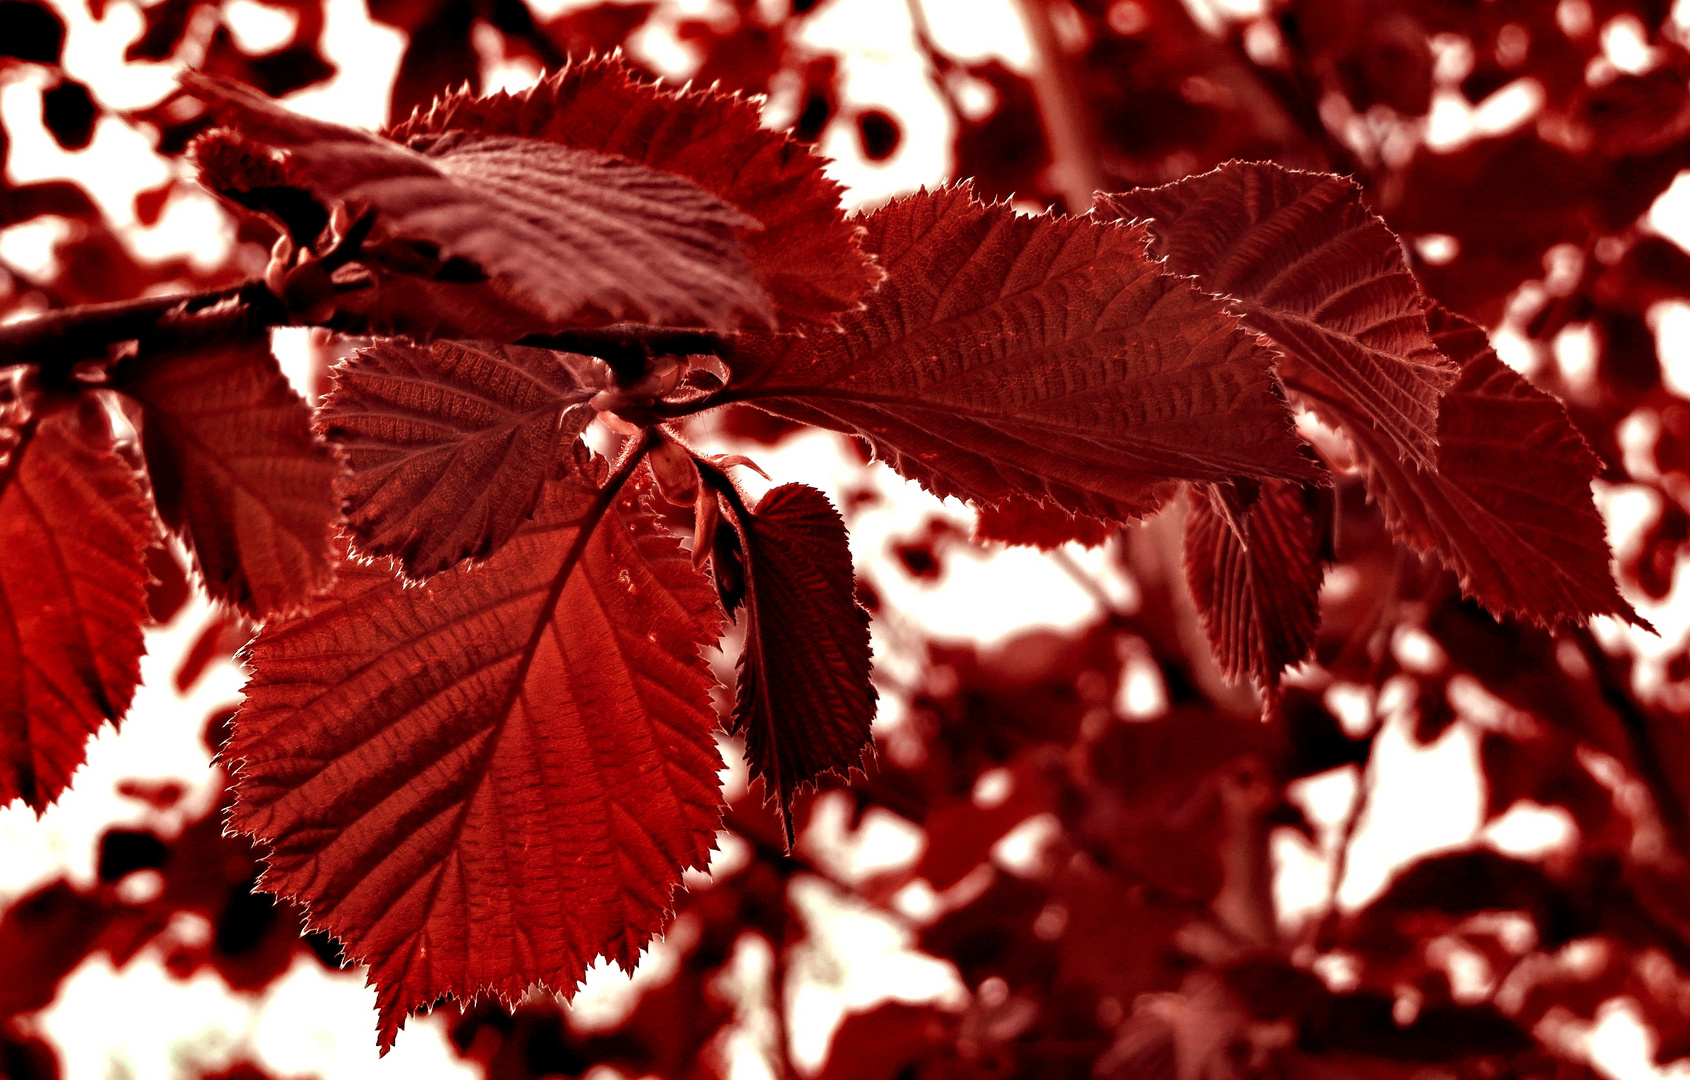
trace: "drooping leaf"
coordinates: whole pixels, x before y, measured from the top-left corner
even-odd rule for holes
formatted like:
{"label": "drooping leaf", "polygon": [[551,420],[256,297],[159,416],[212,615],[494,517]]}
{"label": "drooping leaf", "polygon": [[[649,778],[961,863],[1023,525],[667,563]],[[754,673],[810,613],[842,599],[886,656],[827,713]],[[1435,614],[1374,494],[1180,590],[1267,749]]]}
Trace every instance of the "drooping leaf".
{"label": "drooping leaf", "polygon": [[327,584],[333,572],[329,533],[340,512],[333,485],[341,470],[333,451],[312,433],[310,409],[287,382],[262,335],[219,342],[172,354],[142,355],[117,376],[116,385],[141,405],[142,443],[159,515],[190,547],[209,593],[257,618],[295,609]]}
{"label": "drooping leaf", "polygon": [[1175,273],[1194,277],[1205,290],[1227,296],[1251,327],[1271,338],[1287,357],[1280,374],[1338,399],[1373,422],[1403,462],[1434,464],[1439,395],[1455,378],[1454,368],[1438,353],[1427,332],[1421,293],[1389,228],[1366,208],[1355,183],[1333,175],[1297,172],[1266,162],[1232,162],[1208,173],[1164,186],[1100,196],[1099,213],[1147,220],[1154,242],[1152,250]]}
{"label": "drooping leaf", "polygon": [[823,493],[800,483],[770,489],[752,513],[738,520],[745,571],[747,622],[731,728],[745,738],[751,776],[763,778],[768,796],[778,802],[789,845],[794,840],[790,809],[793,796],[829,772],[841,775],[860,764],[872,743],[870,730],[878,696],[871,682],[868,614],[856,603],[854,571],[844,522]]}
{"label": "drooping leaf", "polygon": [[1021,218],[1004,205],[982,205],[963,187],[902,199],[866,217],[867,245],[889,274],[867,310],[843,316],[841,333],[810,339],[742,333],[733,342],[732,380],[721,401],[744,401],[790,419],[864,436],[895,469],[937,493],[990,505],[1015,495],[1048,500],[1069,512],[1121,521],[1153,511],[1181,480],[1220,481],[1234,476],[1312,478],[1321,475],[1293,433],[1270,371],[1273,357],[1211,298],[1161,271],[1145,254],[1146,234],[1140,227],[1065,218]]}
{"label": "drooping leaf", "polygon": [[785,329],[831,324],[838,313],[858,305],[880,274],[858,244],[859,226],[844,221],[839,205],[842,188],[822,173],[827,162],[787,135],[762,127],[760,109],[753,101],[712,90],[668,90],[637,79],[619,57],[600,57],[573,62],[529,89],[514,93],[497,92],[479,100],[466,91],[450,93],[389,131],[393,138],[412,143],[451,130],[540,139],[599,154],[611,155],[686,177],[762,224],[763,228],[742,238],[743,248]]}
{"label": "drooping leaf", "polygon": [[397,557],[408,575],[421,579],[468,557],[481,558],[498,550],[529,517],[556,462],[570,460],[566,448],[594,416],[585,403],[595,391],[582,358],[528,347],[439,342],[425,346],[390,339],[363,350],[334,371],[334,387],[320,411],[326,435],[342,448],[351,471],[342,486],[350,529],[363,552]]}
{"label": "drooping leaf", "polygon": [[1394,532],[1420,553],[1436,553],[1459,577],[1463,590],[1498,616],[1517,615],[1546,626],[1605,613],[1636,617],[1613,583],[1605,526],[1589,489],[1601,463],[1569,422],[1559,401],[1531,386],[1497,357],[1481,329],[1437,307],[1429,316],[1437,346],[1461,366],[1460,380],[1444,395],[1439,418],[1439,462],[1436,471],[1401,466],[1389,455],[1387,438],[1363,418],[1333,410],[1364,457],[1371,492],[1378,499]]}
{"label": "drooping leaf", "polygon": [[[1612,585],[1604,530],[1588,489],[1597,464],[1555,400],[1537,391],[1497,359],[1480,332],[1450,315],[1432,312],[1437,334],[1428,325],[1427,309],[1386,227],[1362,208],[1357,191],[1347,182],[1263,164],[1234,165],[1162,188],[1107,197],[1110,206],[1123,215],[1146,216],[1171,269],[1194,275],[1204,287],[1236,296],[1248,322],[1271,337],[1286,354],[1278,369],[1284,383],[1347,433],[1365,462],[1369,493],[1380,502],[1393,532],[1423,554],[1434,552],[1460,577],[1464,590],[1498,615],[1517,614],[1544,624],[1630,610]],[[1459,379],[1436,396],[1446,365]],[[1337,365],[1340,358],[1354,369],[1346,376]]]}
{"label": "drooping leaf", "polygon": [[[534,139],[456,131],[412,138],[409,147],[356,129],[299,116],[240,84],[189,72],[183,85],[216,105],[265,149],[281,153],[288,183],[325,204],[345,204],[355,217],[367,209],[377,215],[362,259],[376,271],[403,273],[431,268],[451,281],[465,276],[452,262],[459,259],[494,279],[495,290],[477,289],[480,304],[509,321],[506,330],[542,331],[570,324],[632,321],[718,327],[770,320],[770,307],[738,244],[738,233],[758,223],[680,176],[602,154]],[[396,310],[376,300],[374,309],[401,325],[451,327],[463,323],[453,311]]]}
{"label": "drooping leaf", "polygon": [[1191,489],[1191,505],[1185,528],[1184,557],[1186,576],[1217,661],[1230,680],[1250,677],[1268,691],[1277,685],[1281,671],[1307,657],[1319,628],[1319,593],[1323,577],[1320,537],[1308,504],[1309,491],[1303,485],[1268,481],[1246,497],[1233,485]]}
{"label": "drooping leaf", "polygon": [[238,797],[231,823],[271,846],[263,887],[306,904],[313,924],[343,940],[349,959],[368,963],[379,995],[381,1046],[389,1048],[406,1013],[449,994],[464,1000],[483,991],[512,1002],[536,982],[568,995],[596,957],[607,956],[627,969],[662,923],[683,870],[706,865],[720,815],[709,672],[699,650],[715,641],[721,619],[710,588],[630,488],[612,500],[589,484],[584,466],[547,485],[533,519],[481,568],[456,567],[409,588],[380,566],[343,565],[333,590],[297,619],[268,624],[250,650],[252,681],[225,757],[234,764]]}
{"label": "drooping leaf", "polygon": [[85,756],[85,744],[107,722],[119,722],[127,710],[139,678],[148,576],[144,554],[156,530],[132,469],[114,453],[103,419],[85,420],[72,411],[61,411],[39,419],[0,467],[0,807],[19,799],[40,813],[64,791]]}

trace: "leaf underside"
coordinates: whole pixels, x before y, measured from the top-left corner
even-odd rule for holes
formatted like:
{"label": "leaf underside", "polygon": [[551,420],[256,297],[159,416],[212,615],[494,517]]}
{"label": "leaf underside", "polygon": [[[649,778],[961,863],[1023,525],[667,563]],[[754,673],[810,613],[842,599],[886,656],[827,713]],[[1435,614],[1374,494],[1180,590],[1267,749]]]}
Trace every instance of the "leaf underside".
{"label": "leaf underside", "polygon": [[877,694],[870,680],[871,658],[868,614],[856,602],[854,572],[844,522],[823,493],[800,483],[771,488],[751,514],[739,523],[746,578],[747,624],[731,730],[745,737],[750,774],[763,779],[768,796],[778,803],[790,846],[793,836],[790,807],[793,796],[829,773],[843,776],[861,764],[870,746]]}
{"label": "leaf underside", "polygon": [[467,326],[453,310],[417,305],[472,290],[447,282],[436,297],[417,279],[396,294],[408,303],[370,301],[369,318],[392,329],[464,334],[530,331],[624,320],[728,328],[748,320],[769,323],[773,312],[739,246],[739,233],[758,223],[684,178],[606,155],[532,139],[457,131],[413,139],[410,147],[355,129],[299,116],[237,83],[189,72],[183,82],[191,91],[216,103],[249,136],[285,153],[288,180],[321,202],[377,214],[365,261],[381,273],[383,241],[421,247],[406,254],[413,263],[425,255],[464,260],[492,277],[497,289],[476,288],[478,307],[493,326]]}
{"label": "leaf underside", "polygon": [[[1499,617],[1520,616],[1545,626],[1607,613],[1636,618],[1613,584],[1604,529],[1589,488],[1599,466],[1555,399],[1533,388],[1497,358],[1480,330],[1420,298],[1387,227],[1362,208],[1358,189],[1336,178],[1292,172],[1267,164],[1234,165],[1162,188],[1107,197],[1122,215],[1150,216],[1156,251],[1167,254],[1171,270],[1193,275],[1205,288],[1237,292],[1248,322],[1271,337],[1286,355],[1278,370],[1285,385],[1346,432],[1362,460],[1369,493],[1379,503],[1394,534],[1421,553],[1435,553],[1459,577],[1463,590]],[[1430,395],[1446,367],[1455,377],[1440,399]],[[1348,375],[1329,365],[1341,359],[1357,365]],[[1427,429],[1435,436],[1430,460],[1423,451]],[[1435,427],[1426,429],[1426,407],[1434,407]],[[1350,340],[1378,346],[1370,350],[1349,348]],[[1435,364],[1425,358],[1427,347],[1443,358]]]}
{"label": "leaf underside", "polygon": [[1454,381],[1455,369],[1438,352],[1427,331],[1422,295],[1391,230],[1362,204],[1360,188],[1339,176],[1291,171],[1272,163],[1235,163],[1161,187],[1100,196],[1098,212],[1148,220],[1154,240],[1152,250],[1174,273],[1194,277],[1205,290],[1226,296],[1252,327],[1272,339],[1286,356],[1280,375],[1314,386],[1361,412],[1391,437],[1393,452],[1407,462],[1434,463],[1439,394]]}
{"label": "leaf underside", "polygon": [[256,618],[296,609],[328,583],[332,574],[330,531],[340,512],[333,487],[341,469],[332,450],[312,433],[310,409],[291,387],[270,352],[266,336],[213,344],[174,355],[140,356],[116,385],[142,405],[142,443],[159,515],[191,550],[209,593]]}
{"label": "leaf underside", "polygon": [[378,988],[380,1045],[389,1048],[407,1012],[450,994],[462,1000],[487,992],[510,1004],[536,982],[569,995],[595,958],[606,955],[627,970],[665,919],[683,870],[706,866],[721,812],[710,675],[699,650],[715,642],[721,621],[710,587],[629,489],[582,535],[604,504],[579,472],[548,484],[533,518],[480,569],[457,567],[409,588],[381,566],[343,565],[334,588],[299,619],[268,624],[250,649],[251,683],[225,756],[235,767],[234,827],[270,845],[263,888],[304,902],[313,922],[341,939]]}
{"label": "leaf underside", "polygon": [[20,799],[39,813],[60,796],[85,758],[86,743],[107,721],[118,722],[128,709],[139,678],[148,576],[144,555],[156,529],[132,468],[114,453],[103,423],[82,423],[73,411],[44,416],[0,471],[0,740],[0,807]]}
{"label": "leaf underside", "polygon": [[871,310],[844,315],[841,334],[813,339],[743,333],[734,340],[729,398],[796,420],[866,437],[879,456],[935,493],[990,505],[1016,495],[1046,500],[1069,512],[1116,520],[1137,518],[1156,509],[1181,480],[1221,481],[1234,476],[1312,478],[1322,475],[1295,435],[1270,373],[1273,356],[1223,311],[1220,302],[1165,274],[1146,255],[1142,228],[1074,219],[1017,217],[1007,205],[981,205],[964,187],[900,199],[866,217],[867,245],[889,273]]}
{"label": "leaf underside", "polygon": [[1071,515],[1061,509],[1028,498],[1016,496],[979,509],[973,533],[975,542],[998,542],[1019,546],[1031,546],[1048,552],[1072,541],[1092,548],[1103,544],[1116,529],[1112,523],[1081,515]]}
{"label": "leaf underside", "polygon": [[448,94],[389,131],[392,138],[410,142],[453,129],[542,140],[625,159],[659,171],[680,174],[756,220],[763,227],[742,237],[742,246],[774,308],[782,329],[795,330],[831,325],[838,313],[857,306],[881,275],[859,244],[860,226],[844,220],[839,205],[842,188],[822,172],[827,163],[789,135],[762,127],[760,108],[752,101],[711,90],[668,90],[632,77],[626,64],[612,56],[575,61],[527,90],[476,98],[466,90]]}
{"label": "leaf underside", "polygon": [[1303,660],[1312,649],[1320,625],[1319,594],[1323,578],[1319,537],[1308,503],[1309,490],[1302,485],[1275,481],[1262,484],[1252,500],[1244,501],[1232,485],[1191,488],[1191,505],[1184,532],[1185,573],[1215,656],[1226,676],[1234,682],[1249,676],[1266,691],[1276,687],[1282,670]]}
{"label": "leaf underside", "polygon": [[363,350],[334,370],[334,385],[319,414],[326,435],[341,447],[350,470],[342,485],[349,525],[359,549],[372,555],[397,557],[409,577],[421,579],[466,558],[483,558],[498,550],[529,517],[556,462],[568,460],[567,446],[589,424],[594,412],[584,404],[593,394],[584,358],[531,348],[439,341],[426,346],[392,339]]}
{"label": "leaf underside", "polygon": [[[1393,530],[1419,552],[1437,553],[1459,578],[1464,591],[1500,617],[1514,614],[1546,626],[1606,613],[1638,620],[1613,583],[1605,525],[1591,495],[1591,482],[1601,469],[1600,460],[1571,425],[1559,400],[1535,388],[1498,358],[1482,329],[1449,312],[1434,307],[1429,316],[1435,342],[1461,367],[1461,378],[1444,397],[1439,419],[1439,466],[1436,472],[1395,468],[1367,453],[1370,481]],[[1373,433],[1367,430],[1354,439],[1363,447]]]}

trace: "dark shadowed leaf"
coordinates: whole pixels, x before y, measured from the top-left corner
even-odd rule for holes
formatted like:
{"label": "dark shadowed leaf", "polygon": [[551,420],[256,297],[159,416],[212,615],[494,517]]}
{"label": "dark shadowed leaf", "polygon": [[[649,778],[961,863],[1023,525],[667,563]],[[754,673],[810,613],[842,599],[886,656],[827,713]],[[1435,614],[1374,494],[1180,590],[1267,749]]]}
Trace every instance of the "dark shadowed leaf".
{"label": "dark shadowed leaf", "polygon": [[[437,256],[447,273],[458,258],[494,278],[496,299],[526,314],[535,332],[572,323],[628,321],[725,327],[770,318],[770,308],[736,240],[740,231],[758,223],[684,178],[606,155],[527,138],[462,131],[414,137],[408,147],[362,131],[301,116],[238,84],[190,72],[183,85],[219,106],[251,139],[283,153],[288,182],[326,204],[345,203],[354,214],[374,210],[376,219],[365,262],[406,270]],[[454,325],[451,311],[390,312],[405,323]],[[383,240],[398,246],[384,255]]]}
{"label": "dark shadowed leaf", "polygon": [[1302,485],[1270,481],[1246,497],[1235,484],[1191,489],[1191,506],[1185,529],[1184,554],[1186,576],[1217,660],[1229,679],[1253,678],[1262,688],[1276,687],[1281,671],[1308,656],[1319,627],[1319,593],[1323,577],[1319,535],[1309,504],[1310,491]]}
{"label": "dark shadowed leaf", "polygon": [[160,517],[190,548],[210,594],[257,618],[296,608],[329,581],[332,571],[329,537],[339,509],[333,485],[341,470],[332,450],[312,433],[310,410],[290,386],[270,352],[266,336],[219,342],[175,354],[143,355],[117,378],[118,387],[141,404],[142,443]]}
{"label": "dark shadowed leaf", "polygon": [[118,722],[127,710],[138,681],[148,576],[144,554],[156,531],[132,469],[114,453],[102,417],[85,421],[69,410],[44,417],[0,469],[0,761],[0,807],[19,798],[39,813],[59,797],[84,759],[86,742],[108,721]]}
{"label": "dark shadowed leaf", "polygon": [[1371,419],[1400,458],[1429,466],[1434,462],[1439,393],[1454,380],[1454,369],[1439,355],[1427,332],[1422,297],[1391,230],[1364,206],[1357,185],[1337,176],[1289,171],[1272,163],[1236,163],[1162,187],[1101,196],[1099,210],[1124,218],[1148,219],[1156,253],[1174,273],[1193,276],[1205,290],[1228,296],[1253,328],[1270,337],[1287,356],[1280,370]]}
{"label": "dark shadowed leaf", "polygon": [[1498,616],[1518,615],[1544,625],[1601,614],[1635,615],[1612,583],[1604,526],[1589,490],[1600,463],[1568,421],[1559,401],[1537,390],[1495,356],[1482,331],[1449,314],[1434,311],[1438,343],[1463,366],[1459,382],[1445,395],[1441,406],[1439,468],[1423,470],[1397,462],[1388,435],[1338,401],[1318,401],[1321,411],[1341,424],[1364,461],[1370,494],[1379,502],[1393,531],[1419,553],[1435,553],[1459,577],[1463,590]]}
{"label": "dark shadowed leaf", "polygon": [[1025,497],[1015,496],[979,509],[973,534],[974,541],[993,541],[1016,545],[1034,546],[1042,550],[1052,550],[1070,542],[1077,542],[1089,547],[1103,544],[1116,529],[1111,523],[1082,515],[1071,515],[1060,509]]}
{"label": "dark shadowed leaf", "polygon": [[763,778],[768,796],[778,801],[789,845],[792,841],[791,802],[794,795],[828,773],[842,775],[861,764],[872,743],[870,731],[877,695],[871,682],[868,614],[856,603],[853,567],[845,525],[825,494],[799,483],[770,489],[752,513],[739,522],[746,577],[746,644],[742,656],[731,730],[745,737],[751,776]]}
{"label": "dark shadowed leaf", "polygon": [[1389,524],[1420,551],[1435,551],[1460,577],[1463,590],[1498,615],[1517,614],[1545,624],[1603,614],[1636,617],[1613,583],[1604,521],[1594,505],[1590,485],[1602,465],[1569,422],[1559,401],[1533,387],[1498,358],[1481,329],[1439,307],[1428,313],[1434,339],[1442,351],[1462,367],[1459,380],[1444,396],[1439,417],[1439,460],[1437,473],[1391,469],[1368,457],[1390,497],[1381,499]]}
{"label": "dark shadowed leaf", "polygon": [[665,172],[681,174],[763,225],[740,241],[784,329],[831,323],[838,313],[856,306],[880,275],[858,244],[859,225],[844,221],[839,206],[841,187],[821,172],[827,162],[784,133],[762,127],[760,108],[752,101],[711,90],[668,90],[635,79],[621,58],[600,58],[574,62],[530,89],[513,94],[499,92],[480,100],[465,92],[448,93],[429,110],[395,126],[390,135],[417,146],[443,131],[460,130],[545,140],[582,150],[619,157]]}
{"label": "dark shadowed leaf", "polygon": [[343,483],[349,525],[362,551],[398,558],[409,576],[423,578],[465,558],[492,555],[529,518],[546,479],[594,414],[585,404],[594,392],[582,357],[523,347],[440,342],[425,346],[394,339],[361,351],[334,371],[334,387],[320,411],[325,434],[342,448],[351,471]]}
{"label": "dark shadowed leaf", "polygon": [[569,995],[596,957],[607,956],[628,969],[666,917],[682,871],[706,865],[719,819],[715,721],[701,648],[715,641],[721,619],[709,585],[629,489],[611,502],[577,471],[548,485],[532,520],[480,569],[457,567],[408,588],[384,568],[344,564],[334,589],[297,620],[269,623],[250,650],[253,679],[225,756],[237,769],[233,826],[270,844],[264,888],[303,901],[314,925],[343,940],[349,959],[368,963],[379,994],[381,1046],[390,1047],[406,1013],[449,994],[464,1000],[484,991],[510,1003],[537,982]]}
{"label": "dark shadowed leaf", "polygon": [[1349,435],[1365,464],[1369,494],[1381,503],[1393,531],[1421,553],[1435,552],[1458,574],[1464,589],[1498,615],[1516,614],[1544,624],[1630,610],[1612,585],[1604,529],[1588,490],[1598,464],[1554,399],[1536,390],[1498,360],[1479,331],[1453,316],[1432,313],[1437,335],[1428,327],[1426,307],[1388,229],[1361,206],[1358,190],[1346,181],[1259,164],[1236,164],[1168,187],[1107,197],[1116,213],[1150,217],[1157,250],[1176,272],[1193,274],[1204,287],[1236,296],[1250,324],[1269,335],[1287,356],[1278,369],[1284,382]]}
{"label": "dark shadowed leaf", "polygon": [[913,195],[867,216],[867,244],[889,274],[869,311],[845,315],[840,334],[810,339],[744,333],[735,340],[726,400],[740,400],[792,419],[864,436],[894,468],[937,493],[989,505],[1015,495],[1045,499],[1070,512],[1112,519],[1132,519],[1154,510],[1182,479],[1217,481],[1235,476],[1312,478],[1321,475],[1294,434],[1269,372],[1273,356],[1222,310],[1221,303],[1166,275],[1145,255],[1146,233],[1139,227],[1063,218],[1021,218],[1004,205],[984,205],[962,188]]}

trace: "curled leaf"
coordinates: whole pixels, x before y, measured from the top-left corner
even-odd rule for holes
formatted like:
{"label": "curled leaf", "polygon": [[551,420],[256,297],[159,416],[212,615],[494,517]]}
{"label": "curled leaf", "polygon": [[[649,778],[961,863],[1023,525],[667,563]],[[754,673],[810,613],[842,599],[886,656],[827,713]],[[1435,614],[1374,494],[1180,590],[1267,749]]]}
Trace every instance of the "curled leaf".
{"label": "curled leaf", "polygon": [[1282,670],[1303,660],[1313,648],[1320,621],[1319,594],[1324,574],[1321,537],[1309,505],[1314,492],[1303,485],[1270,481],[1253,490],[1240,491],[1241,485],[1215,485],[1191,489],[1191,506],[1185,529],[1184,562],[1188,582],[1218,663],[1229,679],[1253,678],[1265,691],[1277,686]]}
{"label": "curled leaf", "polygon": [[831,326],[837,314],[857,306],[881,275],[859,243],[860,226],[844,219],[839,204],[842,188],[822,172],[826,162],[788,134],[764,128],[757,102],[711,89],[666,89],[634,77],[629,65],[615,56],[573,61],[527,90],[476,98],[466,90],[448,94],[389,131],[395,139],[413,144],[442,132],[457,130],[541,140],[619,158],[685,177],[757,221],[763,227],[743,237],[742,246],[784,329]]}
{"label": "curled leaf", "polygon": [[805,485],[789,484],[770,489],[751,514],[736,516],[745,569],[746,643],[741,659],[731,730],[745,737],[751,776],[763,778],[768,796],[778,803],[789,846],[793,842],[792,797],[830,772],[841,776],[861,763],[872,742],[870,730],[878,696],[871,682],[868,616],[856,601],[854,572],[844,522],[823,493]]}
{"label": "curled leaf", "polygon": [[107,722],[117,723],[126,713],[139,680],[148,576],[145,553],[156,530],[133,471],[114,451],[102,417],[88,423],[70,409],[39,418],[0,466],[0,649],[0,807],[20,799],[39,814],[58,798],[84,760],[86,743]]}
{"label": "curled leaf", "polygon": [[739,233],[759,224],[684,178],[603,154],[533,139],[459,131],[415,137],[408,146],[356,129],[299,116],[238,83],[190,72],[183,85],[218,106],[250,140],[279,154],[289,188],[305,191],[321,204],[376,214],[361,257],[379,278],[392,274],[413,279],[383,300],[363,300],[376,322],[450,330],[456,313],[421,306],[444,297],[422,283],[440,277],[446,294],[464,291],[457,260],[493,279],[493,288],[475,289],[483,313],[472,321],[535,333],[571,324],[628,321],[732,327],[746,320],[769,322],[773,313],[738,245]]}

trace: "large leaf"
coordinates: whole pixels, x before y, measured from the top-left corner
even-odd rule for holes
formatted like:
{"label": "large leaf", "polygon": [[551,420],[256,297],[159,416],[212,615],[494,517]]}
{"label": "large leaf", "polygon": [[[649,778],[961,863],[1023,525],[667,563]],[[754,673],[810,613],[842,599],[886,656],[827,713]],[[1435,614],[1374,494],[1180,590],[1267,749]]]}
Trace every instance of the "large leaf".
{"label": "large leaf", "polygon": [[1270,163],[1235,163],[1163,187],[1099,196],[1099,213],[1147,220],[1155,240],[1153,250],[1173,272],[1194,277],[1204,289],[1229,297],[1251,326],[1272,339],[1287,357],[1280,374],[1317,387],[1367,418],[1389,439],[1393,454],[1428,467],[1434,462],[1439,393],[1454,380],[1454,371],[1428,337],[1421,293],[1388,226],[1364,207],[1358,186],[1338,176],[1291,171]]}
{"label": "large leaf", "polygon": [[[771,308],[737,242],[739,232],[759,224],[684,178],[618,158],[534,139],[459,131],[412,138],[409,147],[359,130],[303,117],[236,83],[190,72],[183,82],[193,92],[214,102],[251,138],[283,154],[287,181],[325,204],[376,213],[365,262],[402,269],[429,256],[467,262],[493,278],[502,290],[481,302],[497,308],[501,299],[520,309],[504,316],[534,332],[571,324],[627,320],[722,327],[771,319]],[[385,310],[404,323],[454,325],[454,312]],[[238,183],[238,177],[207,176],[214,187]]]}
{"label": "large leaf", "polygon": [[349,525],[362,551],[397,557],[410,577],[427,577],[467,557],[484,557],[499,549],[531,515],[546,479],[594,414],[585,403],[595,391],[581,357],[522,347],[440,342],[425,346],[390,339],[363,350],[334,371],[334,387],[320,412],[325,433],[342,448],[351,472],[343,485]]}
{"label": "large leaf", "polygon": [[250,650],[252,681],[225,755],[235,766],[234,827],[270,845],[264,888],[305,902],[313,924],[341,938],[351,959],[368,963],[379,995],[381,1046],[390,1047],[406,1012],[450,994],[464,1000],[484,991],[511,1003],[536,982],[568,995],[596,957],[609,956],[627,969],[662,923],[683,870],[706,865],[720,815],[710,673],[699,650],[715,641],[721,619],[711,589],[630,490],[609,505],[578,470],[548,485],[532,520],[480,569],[455,568],[408,587],[381,566],[343,565],[334,589],[298,619],[268,624]]}
{"label": "large leaf", "polygon": [[1184,534],[1184,561],[1187,578],[1217,661],[1229,679],[1252,678],[1266,690],[1276,686],[1283,669],[1304,659],[1313,647],[1320,623],[1319,594],[1323,578],[1320,536],[1308,504],[1309,491],[1302,485],[1270,481],[1254,492],[1242,492],[1234,485],[1194,488]]}
{"label": "large leaf", "polygon": [[127,710],[139,678],[139,660],[144,650],[141,626],[147,615],[145,552],[156,530],[132,469],[114,453],[102,418],[85,423],[69,410],[42,418],[0,468],[0,755],[0,807],[19,798],[39,813],[57,799],[84,760],[86,743],[107,721],[118,722]]}
{"label": "large leaf", "polygon": [[939,494],[991,504],[1017,495],[1050,500],[1070,512],[1112,519],[1130,519],[1154,510],[1181,480],[1220,481],[1235,476],[1305,478],[1320,475],[1294,434],[1270,372],[1273,357],[1212,299],[1160,271],[1146,255],[1143,228],[1078,219],[1018,216],[1005,205],[983,205],[964,188],[914,195],[867,216],[867,245],[889,273],[868,309],[843,316],[841,332],[813,339],[741,333],[733,342],[732,382],[720,401],[743,401],[796,420],[864,436],[895,469]]}
{"label": "large leaf", "polygon": [[778,801],[789,844],[792,840],[791,799],[826,773],[842,775],[861,763],[870,746],[877,694],[871,682],[868,614],[856,602],[854,571],[844,523],[824,494],[803,484],[788,484],[769,490],[752,513],[739,519],[746,583],[746,644],[742,656],[731,730],[745,737],[751,776],[763,778],[768,796]]}
{"label": "large leaf", "polygon": [[710,90],[667,90],[635,78],[620,58],[604,57],[573,62],[530,88],[513,94],[500,92],[478,99],[466,90],[447,94],[429,109],[392,128],[393,138],[415,142],[444,131],[459,130],[542,139],[583,150],[625,158],[653,169],[680,174],[757,220],[764,228],[743,238],[743,246],[785,329],[801,329],[810,324],[830,324],[838,313],[857,305],[880,275],[858,244],[859,226],[844,221],[839,206],[841,187],[822,173],[826,162],[787,134],[762,127],[760,107],[754,101]]}
{"label": "large leaf", "polygon": [[269,351],[267,335],[220,342],[175,354],[143,355],[117,375],[117,386],[142,405],[142,441],[159,516],[192,550],[209,593],[258,618],[299,607],[309,596],[327,585],[333,572],[329,536],[340,511],[333,486],[341,468],[330,448],[312,434],[310,409],[292,389]]}

